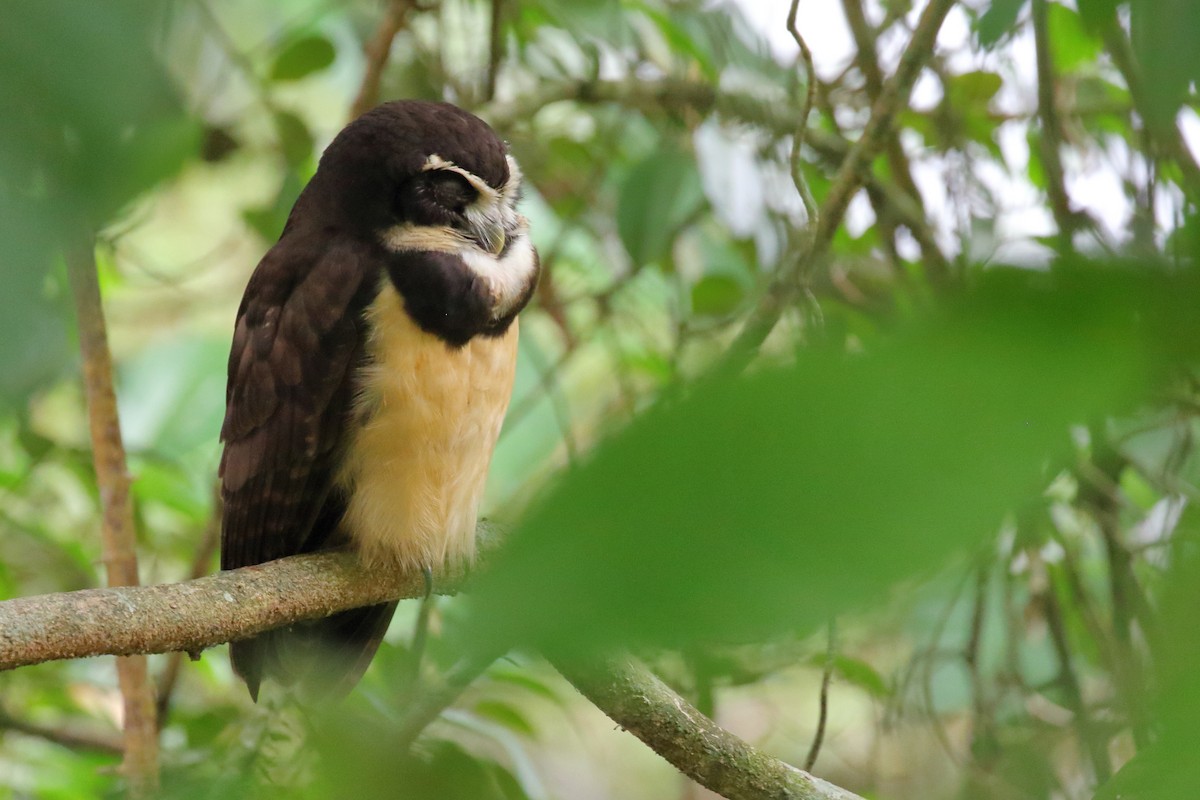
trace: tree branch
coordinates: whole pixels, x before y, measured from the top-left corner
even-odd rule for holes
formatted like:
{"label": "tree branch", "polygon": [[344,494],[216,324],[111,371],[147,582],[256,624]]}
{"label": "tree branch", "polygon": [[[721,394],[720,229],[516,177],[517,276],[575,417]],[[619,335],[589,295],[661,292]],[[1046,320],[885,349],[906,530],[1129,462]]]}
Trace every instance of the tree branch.
{"label": "tree branch", "polygon": [[726,372],[739,372],[753,357],[801,289],[803,283],[824,257],[853,197],[865,183],[871,161],[884,145],[896,116],[907,103],[913,86],[922,69],[933,53],[939,29],[956,0],[932,0],[923,11],[895,72],[885,84],[873,104],[870,117],[859,138],[849,150],[822,203],[810,244],[792,255],[749,316],[743,329],[731,347],[721,367]]}
{"label": "tree branch", "polygon": [[[333,551],[292,557],[177,584],[96,589],[19,598],[0,602],[0,670],[50,661],[108,654],[123,655],[185,651],[195,653],[224,642],[246,638],[294,622],[325,617],[338,611],[403,598],[422,597],[425,592],[423,575],[366,571],[353,553]],[[454,591],[458,581],[452,580],[438,590]]]}
{"label": "tree branch", "polygon": [[[907,205],[911,205],[916,211],[909,220],[898,216],[892,219],[881,216],[880,222],[884,237],[895,251],[895,227],[897,223],[906,226],[920,247],[926,272],[936,282],[949,278],[950,266],[925,222],[926,214],[922,196],[912,176],[912,165],[894,128],[887,133],[885,150],[893,180],[887,185],[895,192],[903,194]],[[856,45],[856,61],[863,75],[868,98],[874,104],[884,88],[884,74],[879,64],[876,49],[877,30],[873,30],[866,17],[862,0],[842,0],[843,11]],[[915,226],[912,219],[919,220]]]}
{"label": "tree branch", "polygon": [[1046,0],[1032,0],[1032,17],[1036,51],[1038,112],[1041,123],[1040,154],[1046,178],[1048,200],[1058,231],[1059,251],[1065,255],[1074,251],[1073,234],[1080,228],[1079,219],[1072,207],[1065,183],[1065,174],[1061,158],[1062,130],[1054,91],[1059,82],[1054,68]]}
{"label": "tree branch", "polygon": [[351,107],[350,118],[355,119],[379,103],[382,74],[390,56],[391,48],[396,35],[407,26],[409,9],[414,5],[410,0],[389,0],[384,14],[371,38],[364,47],[366,67],[359,91]]}
{"label": "tree branch", "polygon": [[[347,609],[402,598],[416,598],[425,595],[424,575],[393,570],[366,570],[351,551],[330,551],[287,558],[176,584],[85,590],[0,601],[0,670],[49,661],[107,654],[125,655],[199,650],[291,623],[320,618]],[[857,800],[861,798],[761,753],[698,712],[640,666],[617,660],[602,668],[556,665],[594,704],[691,778],[732,800],[769,797],[785,800]],[[485,654],[465,659],[404,722],[406,736],[415,736],[492,658]],[[494,527],[481,523],[477,536],[484,562],[503,539]],[[447,575],[436,588],[439,593],[456,592],[466,574]]]}
{"label": "tree branch", "polygon": [[553,662],[557,669],[586,697],[623,728],[634,735],[691,779],[730,800],[864,800],[858,796],[763,753],[719,726],[678,695],[640,664],[626,658],[611,660],[601,666],[585,665],[559,660]]}
{"label": "tree branch", "polygon": [[48,741],[73,749],[115,754],[122,754],[124,750],[122,739],[110,731],[70,726],[54,727],[35,723],[15,717],[0,709],[0,729],[16,732]]}
{"label": "tree branch", "polygon": [[[94,241],[90,236],[67,255],[68,269],[77,315],[93,457],[102,510],[103,559],[109,586],[137,586],[138,573],[132,499],[112,377],[112,362],[108,344],[94,253]],[[155,700],[144,656],[117,660],[118,680],[123,699],[124,757],[122,768],[126,775],[132,797],[145,797],[154,793],[158,785],[158,732]]]}

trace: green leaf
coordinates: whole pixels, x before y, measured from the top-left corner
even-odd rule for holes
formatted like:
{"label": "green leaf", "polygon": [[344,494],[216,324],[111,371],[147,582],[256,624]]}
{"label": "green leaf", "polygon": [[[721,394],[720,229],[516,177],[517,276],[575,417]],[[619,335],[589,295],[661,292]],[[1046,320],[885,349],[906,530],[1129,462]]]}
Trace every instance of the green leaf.
{"label": "green leaf", "polygon": [[707,80],[715,82],[718,74],[711,54],[699,46],[696,40],[678,19],[679,11],[669,14],[644,2],[640,2],[635,5],[655,26],[673,52],[688,59],[698,67]]}
{"label": "green leaf", "polygon": [[1103,46],[1098,36],[1088,30],[1079,14],[1075,11],[1059,3],[1051,3],[1047,6],[1047,24],[1055,66],[1059,74],[1067,74],[1083,68],[1085,72],[1094,71],[1094,66],[1103,51]]}
{"label": "green leaf", "polygon": [[[837,654],[834,659],[834,666],[835,674],[840,676],[842,680],[863,690],[873,697],[882,698],[890,696],[892,692],[883,678],[875,668],[863,660]],[[824,655],[818,654],[813,656],[813,665],[823,667]]]}
{"label": "green leaf", "polygon": [[992,0],[986,12],[976,20],[975,29],[979,44],[985,49],[990,50],[1002,40],[1013,33],[1019,14],[1026,4],[1027,0]]}
{"label": "green leaf", "polygon": [[620,188],[617,222],[619,235],[633,262],[638,265],[656,262],[666,257],[675,233],[700,207],[704,201],[699,175],[694,159],[690,154],[674,148],[665,148],[658,151],[634,167]]}
{"label": "green leaf", "polygon": [[178,168],[197,139],[152,43],[159,37],[160,6],[150,0],[122,0],[81,6],[68,0],[46,0],[42,2],[7,4],[0,32],[0,108],[5,109],[0,127],[0,241],[4,242],[6,271],[33,270],[40,276],[61,244],[78,237],[85,226],[101,226],[134,197]]}
{"label": "green leaf", "polygon": [[75,356],[67,334],[70,327],[71,315],[59,298],[54,297],[47,287],[48,281],[44,274],[31,266],[23,269],[15,269],[5,276],[5,290],[0,293],[0,407],[8,406],[17,407],[33,392],[63,374]]}
{"label": "green leaf", "polygon": [[553,702],[558,705],[563,705],[563,698],[549,684],[530,675],[526,670],[507,668],[499,668],[495,667],[488,671],[488,679],[495,681],[510,684],[521,688],[531,693]]}
{"label": "green leaf", "polygon": [[273,118],[281,149],[288,164],[293,167],[300,167],[312,158],[314,147],[314,139],[306,123],[297,115],[288,111],[279,111],[274,114]]}
{"label": "green leaf", "polygon": [[531,738],[536,735],[536,730],[526,717],[522,714],[511,704],[493,700],[481,700],[473,706],[474,713],[481,717],[497,723],[508,729]]}
{"label": "green leaf", "polygon": [[535,509],[473,591],[475,634],[481,644],[530,641],[543,647],[596,648],[644,644],[682,646],[694,641],[740,641],[817,626],[835,613],[882,600],[894,581],[938,566],[952,553],[994,530],[1008,511],[1038,496],[1046,458],[1071,451],[1067,426],[1122,407],[1153,388],[1165,362],[1185,352],[1194,355],[1200,338],[1191,308],[1200,300],[1200,287],[1191,277],[1174,284],[1144,273],[1059,271],[1050,275],[990,269],[975,291],[909,323],[859,357],[831,351],[805,354],[792,369],[764,370],[748,379],[697,386],[686,398],[648,413],[571,472]]}
{"label": "green leaf", "polygon": [[962,110],[985,111],[987,105],[1002,87],[1003,81],[999,74],[981,70],[977,70],[953,76],[949,80],[947,88],[948,100],[953,107]]}
{"label": "green leaf", "polygon": [[130,451],[149,450],[171,457],[183,456],[199,447],[213,447],[225,412],[225,372],[229,347],[228,339],[221,337],[180,337],[166,339],[145,349],[122,367],[119,397],[124,436]]}
{"label": "green leaf", "polygon": [[1189,94],[1189,84],[1200,79],[1200,54],[1194,44],[1200,39],[1200,16],[1191,0],[1134,0],[1131,4],[1131,36],[1134,49],[1143,72],[1143,86],[1146,106],[1143,110],[1151,124],[1159,128],[1172,128],[1177,113]]}
{"label": "green leaf", "polygon": [[1200,607],[1200,560],[1197,556],[1199,542],[1193,534],[1178,536],[1173,552],[1168,590],[1157,621],[1155,654],[1157,667],[1154,684],[1156,688],[1152,703],[1156,736],[1153,744],[1141,750],[1095,797],[1107,800],[1180,800],[1193,797],[1200,782],[1200,762],[1195,757],[1195,743],[1200,736],[1200,683],[1196,679],[1196,667],[1200,662],[1200,637],[1196,637],[1196,609]]}
{"label": "green leaf", "polygon": [[710,275],[704,277],[691,288],[692,307],[694,314],[717,316],[728,314],[737,308],[745,296],[744,288],[738,280],[724,275]]}
{"label": "green leaf", "polygon": [[1085,26],[1090,30],[1099,32],[1113,19],[1118,7],[1126,0],[1076,0],[1079,12]]}
{"label": "green leaf", "polygon": [[270,79],[274,81],[291,81],[298,80],[328,67],[333,63],[336,57],[335,47],[326,37],[318,35],[310,35],[292,41],[279,52],[269,72]]}
{"label": "green leaf", "polygon": [[291,209],[303,187],[300,177],[293,171],[289,171],[273,201],[268,205],[244,210],[241,215],[246,224],[268,242],[273,242],[280,236]]}

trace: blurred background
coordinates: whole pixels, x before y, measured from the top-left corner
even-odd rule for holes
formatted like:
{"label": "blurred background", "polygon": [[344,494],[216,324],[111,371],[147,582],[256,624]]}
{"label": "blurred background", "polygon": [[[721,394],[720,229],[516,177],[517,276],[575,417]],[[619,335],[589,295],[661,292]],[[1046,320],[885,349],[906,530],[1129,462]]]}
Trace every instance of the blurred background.
{"label": "blurred background", "polygon": [[[334,134],[373,102],[404,97],[450,100],[484,117],[510,144],[527,177],[524,205],[546,272],[523,321],[517,387],[491,471],[486,514],[509,523],[533,520],[511,573],[537,582],[537,564],[563,567],[540,591],[490,583],[483,594],[533,620],[511,634],[631,645],[669,684],[728,729],[793,765],[806,762],[824,704],[829,710],[814,773],[871,798],[1088,798],[1114,777],[1148,787],[1178,766],[1171,743],[1198,703],[1181,679],[1196,662],[1190,621],[1200,402],[1187,314],[1166,309],[1149,353],[1092,316],[1131,297],[1126,283],[1080,294],[1052,285],[1011,321],[1012,296],[987,294],[987,275],[1011,264],[1030,280],[1070,263],[1076,272],[1184,274],[1197,244],[1199,12],[1183,0],[969,0],[956,5],[823,258],[804,272],[751,371],[790,376],[688,403],[688,388],[710,373],[802,254],[810,227],[798,183],[821,203],[904,52],[923,4],[896,0],[801,2],[797,27],[815,52],[815,99],[795,180],[790,162],[808,83],[782,0],[191,0],[5,3],[0,63],[0,598],[102,586],[98,504],[64,252],[94,242],[133,486],[142,583],[175,582],[217,570],[214,485],[231,324],[245,283]],[[494,665],[425,731],[409,759],[385,749],[404,696],[415,610],[404,604],[368,676],[320,739],[293,747],[251,702],[219,647],[196,661],[155,655],[164,785],[179,797],[262,796],[264,779],[309,796],[340,797],[352,776],[359,796],[630,800],[711,797],[592,707],[527,646]],[[0,797],[78,798],[118,795],[121,703],[111,659],[89,659],[0,673]],[[486,615],[467,597],[439,600],[424,671],[434,677],[453,663]],[[549,530],[565,555],[553,563],[538,555]],[[936,316],[982,285],[980,305]],[[1141,369],[1169,348],[1168,378]],[[1037,439],[1005,433],[1011,420],[1036,429]],[[974,319],[1000,320],[977,339]],[[720,555],[723,577],[696,550]],[[620,493],[588,495],[587,481]]]}

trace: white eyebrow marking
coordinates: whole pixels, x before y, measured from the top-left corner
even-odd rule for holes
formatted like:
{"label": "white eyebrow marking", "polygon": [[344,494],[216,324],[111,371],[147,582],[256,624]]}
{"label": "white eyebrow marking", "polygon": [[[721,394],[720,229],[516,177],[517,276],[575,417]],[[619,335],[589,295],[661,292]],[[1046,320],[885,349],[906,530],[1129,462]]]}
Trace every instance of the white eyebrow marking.
{"label": "white eyebrow marking", "polygon": [[436,153],[430,155],[422,167],[423,172],[440,170],[453,172],[462,176],[479,194],[483,198],[493,201],[500,197],[501,193],[470,172],[445,159]]}

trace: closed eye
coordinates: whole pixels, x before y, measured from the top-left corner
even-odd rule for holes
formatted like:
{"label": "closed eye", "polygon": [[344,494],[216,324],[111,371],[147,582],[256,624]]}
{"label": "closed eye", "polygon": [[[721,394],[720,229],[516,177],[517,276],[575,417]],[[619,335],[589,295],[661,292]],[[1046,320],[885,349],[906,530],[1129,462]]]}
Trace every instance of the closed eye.
{"label": "closed eye", "polygon": [[470,184],[465,177],[456,172],[448,170],[437,170],[426,173],[426,187],[429,197],[438,205],[457,214],[462,214],[467,206],[477,199],[478,193]]}

